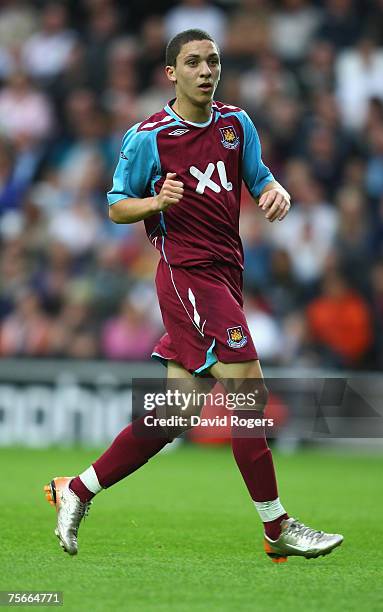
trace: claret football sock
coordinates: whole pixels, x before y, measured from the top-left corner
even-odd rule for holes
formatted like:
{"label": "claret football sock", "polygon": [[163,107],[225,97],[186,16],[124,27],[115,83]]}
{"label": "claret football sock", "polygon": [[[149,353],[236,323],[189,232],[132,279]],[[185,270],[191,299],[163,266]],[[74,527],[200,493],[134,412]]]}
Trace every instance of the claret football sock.
{"label": "claret football sock", "polygon": [[132,423],[119,433],[109,448],[82,474],[73,479],[70,484],[70,489],[84,502],[88,501],[102,489],[110,487],[142,466],[153,456],[159,452],[170,440],[161,428],[146,425],[144,420],[149,414],[155,416],[155,410],[151,410]]}
{"label": "claret football sock", "polygon": [[278,539],[281,533],[281,522],[284,520],[289,518],[288,514],[285,512],[275,520],[269,521],[264,522],[264,529],[265,533],[270,539],[274,541]]}
{"label": "claret football sock", "polygon": [[[69,487],[75,494],[79,497],[80,501],[84,503],[89,501],[95,496],[98,491],[91,491],[88,487],[91,485],[86,486],[83,481],[84,473],[76,477],[70,482]],[[93,466],[91,468],[87,468],[90,470]]]}
{"label": "claret football sock", "polygon": [[258,430],[258,437],[240,437],[246,430],[241,431],[241,427],[232,427],[232,448],[235,459],[256,509],[264,525],[266,534],[272,539],[278,539],[280,532],[280,522],[288,516],[279,499],[276,479],[271,451],[267,444],[264,430]]}
{"label": "claret football sock", "polygon": [[267,444],[266,438],[264,437],[242,438],[232,437],[232,448],[235,459],[252,499],[258,502],[263,502],[276,499],[278,496],[276,480],[271,452]]}

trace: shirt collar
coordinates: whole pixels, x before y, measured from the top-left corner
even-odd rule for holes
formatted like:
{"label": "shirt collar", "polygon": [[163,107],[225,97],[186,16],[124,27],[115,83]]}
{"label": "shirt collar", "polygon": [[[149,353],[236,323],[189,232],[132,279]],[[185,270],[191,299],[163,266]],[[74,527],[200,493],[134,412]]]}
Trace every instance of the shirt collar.
{"label": "shirt collar", "polygon": [[212,121],[213,115],[213,108],[209,118],[206,122],[200,123],[188,121],[184,119],[179,115],[176,113],[172,107],[176,99],[174,98],[174,99],[170,100],[167,105],[166,105],[164,110],[170,115],[186,124],[201,128],[207,127]]}

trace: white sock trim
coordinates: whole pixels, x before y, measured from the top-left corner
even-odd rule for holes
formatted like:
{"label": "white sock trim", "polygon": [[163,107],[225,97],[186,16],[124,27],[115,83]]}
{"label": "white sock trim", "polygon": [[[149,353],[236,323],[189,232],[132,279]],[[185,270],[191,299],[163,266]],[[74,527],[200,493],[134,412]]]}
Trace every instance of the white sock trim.
{"label": "white sock trim", "polygon": [[103,489],[99,482],[98,478],[93,466],[91,466],[81,474],[78,476],[88,490],[95,494],[99,493]]}
{"label": "white sock trim", "polygon": [[267,522],[272,521],[276,519],[286,513],[286,512],[281,503],[279,497],[274,500],[270,501],[259,502],[253,500],[262,522]]}

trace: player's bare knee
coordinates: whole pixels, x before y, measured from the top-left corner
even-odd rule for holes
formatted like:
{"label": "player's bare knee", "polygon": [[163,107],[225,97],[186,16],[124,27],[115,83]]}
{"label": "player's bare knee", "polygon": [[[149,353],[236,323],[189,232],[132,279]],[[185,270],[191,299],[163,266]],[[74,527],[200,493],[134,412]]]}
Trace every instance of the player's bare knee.
{"label": "player's bare knee", "polygon": [[233,398],[233,402],[236,403],[236,409],[245,410],[254,410],[263,413],[267,405],[269,393],[263,378],[237,378],[224,381],[222,381],[225,387],[227,393],[231,394]]}
{"label": "player's bare knee", "polygon": [[[268,390],[263,380],[264,379],[258,379],[253,386],[254,397],[255,403],[255,409],[258,411],[263,413],[267,405],[269,394]],[[253,384],[255,380],[253,378]]]}
{"label": "player's bare knee", "polygon": [[242,409],[255,410],[263,413],[266,407],[268,400],[268,390],[263,379],[253,379],[249,378],[242,381],[237,390],[237,397],[243,400],[243,396],[247,397],[247,402]]}

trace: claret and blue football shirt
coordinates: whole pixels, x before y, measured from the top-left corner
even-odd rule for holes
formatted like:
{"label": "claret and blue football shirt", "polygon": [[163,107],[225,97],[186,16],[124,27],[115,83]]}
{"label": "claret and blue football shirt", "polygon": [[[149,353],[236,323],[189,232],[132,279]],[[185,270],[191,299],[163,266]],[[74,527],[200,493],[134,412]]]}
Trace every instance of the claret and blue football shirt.
{"label": "claret and blue football shirt", "polygon": [[135,125],[124,136],[120,158],[114,174],[113,187],[107,194],[110,206],[124,198],[142,198],[159,194],[168,171],[177,174],[176,180],[184,182],[184,195],[181,201],[164,212],[153,215],[144,221],[148,237],[166,262],[175,266],[205,266],[220,262],[243,268],[243,252],[239,231],[239,222],[241,183],[243,179],[251,193],[256,198],[268,182],[275,178],[261,160],[261,148],[257,131],[248,115],[239,108],[214,101],[210,119],[204,123],[195,123],[184,120],[173,110],[170,103],[162,110],[143,122]]}

